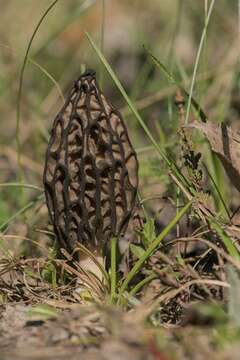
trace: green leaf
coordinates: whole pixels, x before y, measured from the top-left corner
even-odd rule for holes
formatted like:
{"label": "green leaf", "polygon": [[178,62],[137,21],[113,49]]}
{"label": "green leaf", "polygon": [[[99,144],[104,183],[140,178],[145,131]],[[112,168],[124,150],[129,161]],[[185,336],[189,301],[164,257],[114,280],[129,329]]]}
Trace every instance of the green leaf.
{"label": "green leaf", "polygon": [[239,261],[240,261],[240,255],[238,250],[235,246],[232,240],[224,230],[216,221],[212,220],[210,220],[211,226],[216,232],[224,244],[229,254],[235,259]]}
{"label": "green leaf", "polygon": [[53,288],[56,288],[57,284],[57,274],[56,269],[53,263],[49,262],[49,264],[48,262],[43,270],[42,270],[41,274],[43,278],[44,279],[50,283],[52,284]]}
{"label": "green leaf", "polygon": [[156,238],[155,227],[155,223],[153,218],[149,218],[145,224],[144,225],[141,235],[142,235],[142,239],[144,246],[145,247],[146,247]]}
{"label": "green leaf", "polygon": [[40,317],[46,319],[55,318],[58,316],[58,312],[56,308],[53,307],[46,304],[42,304],[35,306],[30,309],[27,314],[29,316],[35,316]]}
{"label": "green leaf", "polygon": [[142,247],[138,245],[130,244],[130,249],[133,255],[138,259],[143,255],[145,251]]}
{"label": "green leaf", "polygon": [[176,256],[176,260],[179,265],[184,266],[185,266],[185,263],[183,257],[182,258],[181,254],[177,254]]}
{"label": "green leaf", "polygon": [[39,274],[35,272],[30,268],[25,268],[24,271],[25,275],[26,275],[31,278],[38,279],[38,280],[40,279]]}

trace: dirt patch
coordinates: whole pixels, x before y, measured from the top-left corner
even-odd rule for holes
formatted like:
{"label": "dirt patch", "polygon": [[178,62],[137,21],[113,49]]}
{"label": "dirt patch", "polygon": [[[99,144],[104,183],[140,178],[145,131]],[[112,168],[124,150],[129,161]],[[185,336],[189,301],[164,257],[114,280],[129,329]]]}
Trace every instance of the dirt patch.
{"label": "dirt patch", "polygon": [[30,306],[22,304],[13,304],[2,307],[0,315],[0,347],[2,360],[45,359],[65,359],[66,357],[70,360],[79,359],[96,360],[94,359],[107,360],[113,359],[154,360],[191,359],[203,360],[207,358],[215,360],[239,359],[240,346],[238,341],[227,343],[223,346],[219,345],[214,326],[198,326],[188,325],[180,327],[156,328],[140,319],[142,315],[136,311],[127,313],[111,308],[99,308],[92,306],[74,305],[71,309],[61,310],[56,318],[45,319],[41,316],[29,316]]}
{"label": "dirt patch", "polygon": [[75,359],[79,358],[79,354],[81,354],[81,359],[124,359],[128,358],[135,359],[151,359],[155,358],[149,352],[148,347],[143,340],[144,336],[143,332],[144,328],[135,328],[119,313],[111,310],[101,311],[91,307],[77,306],[72,309],[62,311],[57,318],[44,320],[43,318],[34,316],[34,317],[29,316],[30,307],[22,305],[8,305],[1,310],[0,339],[0,347],[2,350],[2,359],[60,359],[64,358]]}

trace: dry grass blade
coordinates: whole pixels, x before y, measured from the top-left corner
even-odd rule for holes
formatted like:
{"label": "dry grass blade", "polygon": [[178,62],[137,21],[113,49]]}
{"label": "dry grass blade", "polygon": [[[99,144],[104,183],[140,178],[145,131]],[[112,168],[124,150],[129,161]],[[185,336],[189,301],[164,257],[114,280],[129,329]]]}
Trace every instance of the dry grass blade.
{"label": "dry grass blade", "polygon": [[206,239],[199,237],[192,237],[190,238],[178,238],[177,241],[180,242],[184,242],[188,243],[190,241],[194,241],[198,242],[199,241],[205,244],[210,248],[212,249],[223,258],[228,262],[234,266],[234,267],[240,271],[240,265],[239,261],[238,261],[228,254],[227,253],[226,251],[210,241]]}
{"label": "dry grass blade", "polygon": [[183,284],[178,288],[177,289],[173,289],[164,294],[160,295],[148,308],[146,316],[151,314],[161,303],[168,301],[173,298],[175,297],[182,292],[188,290],[190,286],[197,285],[204,285],[217,286],[229,288],[230,286],[227,282],[219,281],[220,280],[204,279],[194,279]]}

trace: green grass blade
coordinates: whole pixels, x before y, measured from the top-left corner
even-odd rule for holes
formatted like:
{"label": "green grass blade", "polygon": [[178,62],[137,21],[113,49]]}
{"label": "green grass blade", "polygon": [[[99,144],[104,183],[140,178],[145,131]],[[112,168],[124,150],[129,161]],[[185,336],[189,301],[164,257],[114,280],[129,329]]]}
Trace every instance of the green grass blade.
{"label": "green grass blade", "polygon": [[205,168],[207,173],[211,181],[216,192],[218,196],[218,200],[220,204],[221,204],[224,211],[230,221],[231,221],[231,215],[225,202],[221,192],[218,185],[214,179],[214,178],[206,166]]}
{"label": "green grass blade", "polygon": [[10,183],[0,183],[0,187],[19,187],[23,188],[36,190],[42,192],[43,192],[43,188],[37,187],[39,186],[32,185],[30,184],[9,182]]}
{"label": "green grass blade", "polygon": [[17,160],[20,173],[20,180],[22,180],[23,176],[23,172],[21,162],[21,151],[20,130],[20,122],[21,104],[23,85],[24,74],[27,62],[27,61],[31,46],[39,28],[46,17],[51,10],[57,3],[60,0],[56,0],[52,2],[52,3],[47,9],[42,16],[37,25],[32,35],[28,44],[26,52],[24,57],[22,66],[20,72],[20,76],[18,92],[17,101],[16,122],[16,132],[17,154]]}
{"label": "green grass blade", "polygon": [[163,240],[171,230],[179,221],[189,209],[192,205],[192,201],[190,201],[179,211],[173,219],[163,230],[158,236],[150,245],[141,257],[135,264],[132,268],[123,282],[120,289],[119,294],[119,301],[121,301],[121,298],[123,294],[127,288],[130,282],[138,273],[141,269],[144,263],[154,252],[158,247]]}
{"label": "green grass blade", "polygon": [[67,30],[69,26],[71,26],[74,22],[78,21],[80,16],[87,12],[91,7],[95,5],[97,1],[95,0],[82,0],[80,5],[75,6],[73,9],[70,13],[66,14],[67,16],[63,17],[58,23],[58,25],[55,30],[54,29],[50,35],[49,33],[49,38],[44,40],[43,44],[42,44],[35,50],[33,50],[33,56],[35,56],[45,49],[62,33]]}
{"label": "green grass blade", "polygon": [[[104,53],[104,49],[105,31],[106,13],[106,5],[105,0],[101,0],[101,31],[100,46],[101,52]],[[103,71],[102,64],[100,64],[100,78],[99,82],[101,87],[103,86]]]}
{"label": "green grass blade", "polygon": [[54,77],[43,67],[35,61],[28,57],[27,60],[38,68],[39,68],[42,73],[45,74],[46,77],[50,79],[55,86],[60,97],[64,105],[65,102],[65,99],[62,91],[59,84],[58,83]]}
{"label": "green grass blade", "polygon": [[130,296],[134,296],[143,286],[150,282],[154,279],[157,278],[157,275],[153,273],[154,274],[151,274],[138,283],[129,293]]}
{"label": "green grass blade", "polygon": [[205,37],[206,37],[207,29],[212,12],[214,6],[215,0],[212,0],[211,4],[210,4],[206,19],[205,18],[205,23],[201,37],[198,50],[194,67],[193,75],[190,88],[188,102],[187,107],[185,120],[185,124],[189,124],[188,123],[190,112],[191,100],[193,96],[193,91],[196,78],[197,71],[199,63],[200,57],[204,43]]}
{"label": "green grass blade", "polygon": [[[190,99],[190,95],[185,89],[170,73],[162,62],[158,59],[147,49],[146,50],[147,52],[150,56],[155,64],[162,72],[167,78],[169,82],[177,86],[184,94],[188,99]],[[201,120],[206,123],[207,117],[206,115],[200,106],[195,99],[191,95],[191,103],[196,111],[199,115]]]}
{"label": "green grass blade", "polygon": [[44,319],[47,319],[56,318],[58,315],[59,314],[57,309],[53,307],[46,304],[39,304],[37,305],[32,307],[27,313],[28,316],[34,316],[34,315]]}
{"label": "green grass blade", "polygon": [[[31,63],[36,67],[44,74],[46,75],[46,77],[50,79],[55,86],[59,95],[63,102],[64,104],[65,100],[62,91],[58,83],[54,77],[42,66],[37,62],[32,59],[32,58],[28,57],[27,60],[27,61]],[[0,43],[0,48],[1,46],[4,50],[5,49],[13,55],[16,56],[16,53],[10,46],[3,44]]]}
{"label": "green grass blade", "polygon": [[1,224],[0,225],[0,231],[1,231],[10,223],[14,220],[20,215],[21,215],[29,209],[33,207],[37,202],[43,199],[44,195],[45,194],[40,194],[38,197],[27,204],[19,210],[13,215],[8,219]]}
{"label": "green grass blade", "polygon": [[216,221],[212,220],[210,220],[211,226],[216,232],[224,244],[229,254],[235,259],[239,261],[240,261],[240,254],[238,250],[233,243],[232,239],[228,236],[228,235]]}

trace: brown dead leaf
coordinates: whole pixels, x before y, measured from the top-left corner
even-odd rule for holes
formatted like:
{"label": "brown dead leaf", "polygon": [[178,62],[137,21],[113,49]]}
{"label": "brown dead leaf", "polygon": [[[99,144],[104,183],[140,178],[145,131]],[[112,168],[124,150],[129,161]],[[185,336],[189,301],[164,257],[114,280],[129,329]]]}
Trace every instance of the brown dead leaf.
{"label": "brown dead leaf", "polygon": [[217,124],[210,122],[206,123],[194,122],[190,124],[189,123],[188,127],[193,128],[191,127],[201,130],[207,138],[210,144],[212,151],[217,154],[222,163],[229,178],[231,182],[236,188],[240,193],[240,134],[233,131],[231,127],[227,127],[224,123]]}

